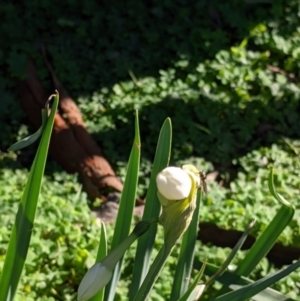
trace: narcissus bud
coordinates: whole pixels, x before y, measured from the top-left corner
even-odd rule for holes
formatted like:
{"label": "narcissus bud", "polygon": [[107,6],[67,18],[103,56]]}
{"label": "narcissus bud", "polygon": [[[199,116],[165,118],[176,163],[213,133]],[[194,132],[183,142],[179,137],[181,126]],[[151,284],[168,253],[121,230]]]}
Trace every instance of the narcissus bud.
{"label": "narcissus bud", "polygon": [[162,206],[162,213],[159,219],[165,230],[165,241],[168,247],[174,246],[177,241],[185,231],[189,225],[193,215],[196,205],[196,199],[197,191],[200,186],[200,179],[199,172],[195,166],[191,165],[185,165],[181,168],[177,167],[168,167],[162,170],[157,176],[156,180],[159,200]]}
{"label": "narcissus bud", "polygon": [[148,231],[152,224],[157,222],[157,219],[152,219],[148,221],[142,221],[137,224],[130,235],[125,238],[120,244],[105,257],[102,261],[95,264],[89,269],[83,278],[79,286],[77,300],[81,301],[89,299],[101,290],[110,280],[113,274],[113,271],[116,265],[133,242],[147,231]]}
{"label": "narcissus bud", "polygon": [[158,190],[163,197],[169,200],[178,200],[186,198],[189,194],[192,186],[192,181],[190,177],[186,171],[179,167],[167,167],[161,171],[157,176],[156,181]]}
{"label": "narcissus bud", "polygon": [[88,270],[88,271],[83,278],[79,286],[78,291],[78,299],[79,301],[84,300],[86,300],[92,297],[103,287],[109,282],[112,276],[112,271],[100,262],[95,264]]}

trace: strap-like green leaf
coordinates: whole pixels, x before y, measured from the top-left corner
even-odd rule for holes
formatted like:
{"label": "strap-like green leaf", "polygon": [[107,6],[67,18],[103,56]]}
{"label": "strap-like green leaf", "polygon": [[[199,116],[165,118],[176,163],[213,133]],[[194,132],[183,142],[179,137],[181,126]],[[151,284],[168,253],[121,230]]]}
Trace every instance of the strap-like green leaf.
{"label": "strap-like green leaf", "polygon": [[[113,240],[112,239],[111,249],[115,249],[129,234],[136,197],[140,159],[141,144],[140,137],[138,116],[138,112],[136,112],[135,127],[135,136],[129,159],[127,169],[124,186],[120,200],[118,213],[115,226]],[[106,287],[105,294],[105,300],[110,301],[114,301],[115,291],[120,274],[122,262],[122,258],[117,265],[114,271],[112,279]]]}
{"label": "strap-like green leaf", "polygon": [[46,161],[55,115],[57,109],[59,98],[58,94],[54,96],[54,100],[49,118],[47,120],[37,152],[33,163],[29,175],[16,217],[15,223],[13,227],[3,268],[0,283],[0,301],[12,301],[14,297],[21,274],[26,258],[29,246],[31,235],[33,228],[35,215]]}
{"label": "strap-like green leaf", "polygon": [[229,255],[221,266],[212,277],[208,280],[206,284],[207,286],[213,282],[214,280],[218,279],[218,277],[222,275],[229,265],[237,253],[244,243],[250,231],[254,225],[254,223],[257,221],[253,220],[241,237],[235,246],[231,251]]}
{"label": "strap-like green leaf", "polygon": [[[96,258],[96,262],[100,262],[102,259],[106,257],[107,253],[107,237],[106,232],[105,225],[102,221],[101,223],[101,226],[99,243],[98,250]],[[89,299],[89,301],[102,301],[104,298],[105,287],[99,291],[95,296]]]}
{"label": "strap-like green leaf", "polygon": [[[211,301],[245,301],[267,288],[288,275],[298,268],[300,267],[300,259],[286,268],[275,273],[267,276],[255,282],[249,284],[245,286],[241,287],[238,285],[234,285],[230,286],[235,290],[224,295],[219,296]],[[274,299],[265,298],[264,301],[274,301]]]}
{"label": "strap-like green leaf", "polygon": [[235,273],[244,276],[248,276],[260,261],[269,251],[272,247],[282,232],[290,222],[293,216],[295,211],[292,205],[276,192],[274,185],[273,178],[273,170],[271,170],[269,176],[269,180],[268,182],[270,191],[273,196],[277,200],[282,203],[282,206],[274,218],[269,224],[264,231],[256,241],[249,251],[246,255],[243,261],[239,263]]}
{"label": "strap-like green leaf", "polygon": [[200,296],[203,291],[203,285],[206,285],[202,283],[199,284],[200,280],[204,274],[206,263],[204,262],[201,267],[200,271],[197,274],[195,278],[190,286],[187,290],[178,300],[179,301],[193,301],[199,299]]}
{"label": "strap-like green leaf", "polygon": [[[160,212],[160,204],[157,197],[156,177],[159,172],[166,167],[169,163],[171,149],[172,131],[171,121],[168,117],[162,126],[158,140],[155,157],[153,163],[149,186],[146,197],[146,201],[144,209],[143,220],[149,220],[158,217]],[[136,255],[133,268],[133,274],[129,294],[129,300],[133,300],[137,292],[149,269],[152,251],[157,227],[153,227],[148,232],[139,239],[136,252]]]}
{"label": "strap-like green leaf", "polygon": [[[239,286],[244,286],[255,282],[251,280],[242,276],[238,276],[232,272],[226,271],[216,280],[224,285],[224,286],[229,287],[233,290]],[[256,301],[295,301],[294,299],[290,298],[275,290],[270,288],[266,288],[251,298],[251,300]],[[204,274],[211,276],[217,272],[219,268],[219,267],[209,264],[207,264],[206,267]],[[203,266],[203,262],[196,262],[195,267],[199,267]]]}
{"label": "strap-like green leaf", "polygon": [[24,138],[10,146],[8,149],[8,151],[15,151],[26,147],[34,143],[42,134],[46,125],[48,117],[48,112],[47,108],[43,109],[42,110],[42,124],[38,130],[33,134],[29,136]]}

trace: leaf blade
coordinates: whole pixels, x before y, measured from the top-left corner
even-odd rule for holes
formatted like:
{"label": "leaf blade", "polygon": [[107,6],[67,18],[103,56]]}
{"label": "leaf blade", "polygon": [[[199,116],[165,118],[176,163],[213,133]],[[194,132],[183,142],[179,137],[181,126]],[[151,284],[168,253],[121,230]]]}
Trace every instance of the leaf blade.
{"label": "leaf blade", "polygon": [[59,97],[56,93],[49,118],[47,120],[37,152],[29,174],[28,180],[26,184],[13,227],[4,264],[0,281],[1,286],[0,295],[0,300],[12,301],[16,292],[18,284],[26,258],[29,246],[39,195],[46,162],[51,135],[56,111],[58,106]]}
{"label": "leaf blade", "polygon": [[[124,238],[128,236],[130,229],[133,212],[133,210],[135,203],[137,188],[139,167],[140,163],[140,152],[141,146],[139,126],[138,112],[136,110],[135,127],[135,133],[134,140],[128,162],[127,170],[123,189],[120,200],[118,213],[115,226],[114,234],[111,246],[111,251],[115,248],[122,242]],[[112,279],[106,287],[105,294],[105,300],[109,301],[113,301],[115,293],[116,286],[120,276],[122,262],[122,258],[116,266],[113,273]]]}
{"label": "leaf blade", "polygon": [[[159,135],[156,152],[153,164],[149,187],[147,193],[143,217],[142,220],[148,220],[159,216],[160,208],[160,204],[157,197],[156,177],[159,172],[169,164],[171,150],[172,132],[172,126],[170,118],[167,118],[164,122]],[[139,239],[138,242],[133,270],[133,274],[129,294],[129,300],[133,300],[137,292],[149,269],[150,262],[157,226],[153,226],[150,230]]]}

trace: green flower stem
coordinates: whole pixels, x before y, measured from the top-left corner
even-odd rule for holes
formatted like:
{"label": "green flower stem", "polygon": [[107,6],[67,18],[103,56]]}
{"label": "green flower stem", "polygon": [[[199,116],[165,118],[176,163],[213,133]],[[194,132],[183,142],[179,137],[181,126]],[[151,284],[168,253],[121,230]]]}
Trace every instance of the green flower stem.
{"label": "green flower stem", "polygon": [[168,244],[164,244],[159,252],[150,268],[148,273],[136,295],[134,299],[134,301],[146,301],[149,296],[151,290],[160,274],[160,272],[162,269],[164,265],[174,246],[174,244],[172,245]]}
{"label": "green flower stem", "polygon": [[[173,186],[182,198],[186,184],[190,184],[189,194],[186,198],[177,200],[175,199],[170,200],[166,198],[158,188],[157,196],[162,206],[162,213],[159,218],[159,222],[164,227],[165,235],[164,233],[165,242],[151,266],[149,271],[134,299],[134,301],[143,301],[147,300],[151,290],[159,275],[168,257],[179,239],[189,226],[192,219],[196,204],[197,191],[200,185],[199,172],[193,165],[184,165],[182,168],[187,174],[190,179],[190,181],[180,183],[178,176],[179,171],[173,167],[169,167],[165,169],[160,173],[161,177],[157,177],[157,181],[160,185],[161,189],[165,192],[165,195],[168,194],[168,184],[171,190]],[[169,194],[170,198],[175,195]]]}
{"label": "green flower stem", "polygon": [[[149,296],[150,292],[159,276],[162,269],[166,261],[173,249],[179,239],[185,230],[187,225],[189,225],[189,221],[186,221],[186,226],[182,227],[182,225],[178,226],[178,222],[176,223],[174,219],[172,220],[168,220],[168,227],[164,227],[170,230],[165,232],[165,242],[155,259],[149,270],[149,271],[145,279],[137,293],[133,301],[146,301]],[[179,204],[181,209],[184,208],[178,218],[181,221],[188,220],[187,216],[190,216],[189,212],[193,212],[193,203],[188,205],[192,205],[187,207],[187,199]],[[168,208],[173,211],[172,205]],[[171,229],[176,230],[171,232]],[[185,217],[182,220],[181,217]]]}

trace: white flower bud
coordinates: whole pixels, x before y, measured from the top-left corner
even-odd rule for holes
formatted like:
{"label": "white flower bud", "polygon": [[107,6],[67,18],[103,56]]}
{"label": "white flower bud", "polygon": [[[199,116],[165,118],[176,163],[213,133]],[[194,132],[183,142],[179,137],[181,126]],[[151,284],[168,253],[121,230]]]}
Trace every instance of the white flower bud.
{"label": "white flower bud", "polygon": [[156,178],[157,188],[160,194],[165,198],[169,200],[180,200],[188,197],[190,193],[192,185],[192,181],[190,177],[186,171],[179,167],[167,167],[158,174]]}
{"label": "white flower bud", "polygon": [[95,264],[87,271],[87,272],[83,278],[79,286],[78,291],[78,295],[77,300],[79,301],[86,300],[92,297],[102,289],[110,280],[112,276],[112,271],[110,270],[104,265],[100,262]]}

